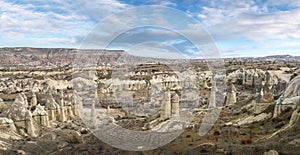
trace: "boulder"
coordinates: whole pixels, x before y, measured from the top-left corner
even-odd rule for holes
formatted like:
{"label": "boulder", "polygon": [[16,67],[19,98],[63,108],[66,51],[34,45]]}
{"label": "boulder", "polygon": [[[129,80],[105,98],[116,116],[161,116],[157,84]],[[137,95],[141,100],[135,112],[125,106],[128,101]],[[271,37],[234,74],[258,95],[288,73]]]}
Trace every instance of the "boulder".
{"label": "boulder", "polygon": [[262,155],[279,155],[279,153],[275,150],[270,150],[266,152]]}
{"label": "boulder", "polygon": [[68,134],[65,140],[66,142],[71,143],[82,143],[83,142],[82,139],[81,134],[79,132],[71,130]]}

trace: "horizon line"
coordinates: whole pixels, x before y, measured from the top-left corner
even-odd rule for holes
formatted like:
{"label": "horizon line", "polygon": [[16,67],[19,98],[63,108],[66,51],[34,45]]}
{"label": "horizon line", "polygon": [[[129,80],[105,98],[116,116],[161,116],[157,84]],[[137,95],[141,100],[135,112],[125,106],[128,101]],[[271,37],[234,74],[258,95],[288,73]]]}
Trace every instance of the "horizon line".
{"label": "horizon line", "polygon": [[[59,49],[76,50],[95,50],[112,51],[120,51],[127,52],[126,50],[122,49],[94,49],[96,48],[87,49],[89,48],[83,49],[72,47],[41,47],[23,46],[10,46],[4,47],[6,46],[0,46],[0,49],[11,48],[9,49],[16,48],[23,48],[40,49]],[[276,54],[274,55],[256,56],[238,56],[234,57],[230,56],[226,57],[221,57],[219,58],[226,59],[243,58],[264,58],[272,56],[287,56],[296,57],[300,57],[300,55],[282,54]],[[193,60],[206,59],[204,58],[187,58],[185,59]],[[222,55],[222,52],[219,53]],[[142,57],[144,56],[140,56],[138,57]],[[148,58],[152,58],[154,57],[150,57]],[[216,58],[211,58],[214,59]],[[133,56],[135,56],[134,54]]]}

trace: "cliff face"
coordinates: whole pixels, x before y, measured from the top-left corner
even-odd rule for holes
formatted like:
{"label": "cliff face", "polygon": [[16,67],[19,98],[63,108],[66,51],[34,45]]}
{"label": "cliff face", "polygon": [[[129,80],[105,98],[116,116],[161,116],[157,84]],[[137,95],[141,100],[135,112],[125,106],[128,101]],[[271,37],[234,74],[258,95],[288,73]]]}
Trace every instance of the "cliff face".
{"label": "cliff face", "polygon": [[79,54],[89,55],[94,54],[89,59],[90,63],[97,64],[105,64],[113,62],[117,60],[124,51],[118,50],[79,50],[75,49],[57,48],[37,48],[21,47],[19,48],[0,48],[0,65],[4,67],[18,67],[16,66],[23,67],[59,67],[68,66],[72,65],[75,60],[80,56]]}

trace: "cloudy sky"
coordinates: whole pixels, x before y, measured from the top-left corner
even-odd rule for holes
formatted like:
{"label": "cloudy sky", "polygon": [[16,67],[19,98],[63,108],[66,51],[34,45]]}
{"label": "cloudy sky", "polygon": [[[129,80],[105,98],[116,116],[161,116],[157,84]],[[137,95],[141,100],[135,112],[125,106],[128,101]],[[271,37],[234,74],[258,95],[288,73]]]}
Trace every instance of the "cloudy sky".
{"label": "cloudy sky", "polygon": [[[140,0],[77,0],[0,0],[0,47],[53,47],[80,48],[85,38],[104,20],[108,18],[112,15],[138,6],[153,5],[165,6],[179,10],[183,13],[196,20],[208,31],[220,52],[223,57],[262,56],[280,54],[300,55],[300,1],[294,0],[185,0],[181,1],[169,0],[148,0],[147,2]],[[116,42],[126,46],[126,50],[141,48],[153,50],[153,41],[161,42],[155,46],[159,48],[173,50],[175,46],[179,51],[183,51],[184,55],[192,58],[197,56],[195,53],[195,49],[190,42],[177,35],[162,28],[155,28],[151,28],[130,30],[119,37]],[[189,27],[183,32],[190,31],[194,34],[197,34],[197,28]],[[181,20],[175,20],[179,16],[173,15],[172,20],[173,24],[180,24]],[[160,38],[155,40],[148,39],[146,42],[139,42],[146,36],[149,38]],[[130,36],[135,44],[129,44],[133,42],[126,42],[126,37]],[[120,25],[112,25],[111,30]],[[173,46],[171,47],[162,48],[166,45]],[[136,35],[142,31],[141,35]]]}

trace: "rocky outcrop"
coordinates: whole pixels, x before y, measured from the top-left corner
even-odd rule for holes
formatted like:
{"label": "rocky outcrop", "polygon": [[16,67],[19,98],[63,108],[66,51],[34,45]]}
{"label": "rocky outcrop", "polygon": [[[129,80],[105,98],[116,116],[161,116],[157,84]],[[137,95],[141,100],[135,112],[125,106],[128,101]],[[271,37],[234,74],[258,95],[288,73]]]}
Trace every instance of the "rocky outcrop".
{"label": "rocky outcrop", "polygon": [[26,133],[30,136],[34,136],[36,135],[35,131],[35,127],[33,125],[33,121],[32,114],[30,110],[27,110],[27,104],[28,104],[23,97],[25,95],[19,94],[18,94],[16,98],[10,108],[8,112],[8,117],[12,119],[14,122],[18,130],[21,134],[26,134]]}
{"label": "rocky outcrop", "polygon": [[10,108],[8,112],[8,117],[14,120],[15,121],[24,121],[25,119],[25,114],[27,110],[27,106],[25,101],[21,94],[18,94],[15,99]]}
{"label": "rocky outcrop", "polygon": [[291,116],[289,123],[285,126],[278,130],[266,139],[269,139],[273,137],[279,133],[288,129],[289,129],[294,126],[297,121],[299,120],[300,114],[300,75],[299,75],[293,79],[289,84],[286,90],[283,95],[279,98],[275,105],[273,117],[276,118],[282,114],[288,107],[290,107],[294,110]]}
{"label": "rocky outcrop", "polygon": [[0,129],[1,133],[0,131],[1,138],[8,138],[10,137],[6,137],[5,135],[2,134],[10,132],[16,133],[17,131],[17,129],[16,128],[13,120],[5,117],[0,117]]}
{"label": "rocky outcrop", "polygon": [[[19,93],[16,97],[10,108],[7,111],[7,116],[11,119],[15,126],[19,134],[23,135],[36,136],[37,131],[36,127],[41,126],[47,127],[51,127],[50,121],[59,121],[63,122],[70,119],[74,118],[74,112],[78,112],[77,106],[75,106],[75,102],[71,96],[71,94],[65,96],[62,89],[61,91],[60,98],[60,105],[58,104],[53,96],[58,96],[53,93],[49,93],[49,95],[46,101],[45,106],[42,106],[38,101],[34,92],[32,95],[31,101],[28,104],[26,93]],[[81,98],[78,95],[77,98]],[[78,102],[80,102],[79,100],[75,100]],[[31,109],[33,110],[31,113]]]}
{"label": "rocky outcrop", "polygon": [[300,75],[299,75],[296,77],[291,81],[283,95],[279,98],[276,104],[274,111],[274,117],[276,117],[280,115],[282,111],[288,107],[293,107],[295,110],[296,106],[300,106]]}
{"label": "rocky outcrop", "polygon": [[242,125],[249,124],[262,121],[268,119],[272,117],[272,114],[270,113],[266,114],[268,113],[262,113],[256,116],[250,116],[246,118],[243,118],[238,121],[237,120],[237,125]]}
{"label": "rocky outcrop", "polygon": [[259,92],[262,88],[262,83],[266,83],[263,85],[265,85],[264,90],[266,91],[274,85],[275,85],[278,83],[279,79],[277,76],[271,75],[267,70],[266,72],[260,69],[246,69],[248,70],[243,69],[239,69],[231,73],[227,76],[227,80],[239,85],[248,86],[253,88],[251,89],[257,89]]}
{"label": "rocky outcrop", "polygon": [[42,106],[39,104],[38,104],[32,114],[34,119],[39,125],[44,126],[48,126],[46,127],[50,126],[49,121],[48,114],[46,110],[45,111],[44,106]]}
{"label": "rocky outcrop", "polygon": [[[76,93],[73,99],[72,94],[68,93],[67,96],[64,92],[64,90],[60,90],[60,95],[51,93],[50,94],[47,99],[45,105],[45,109],[47,112],[49,117],[49,121],[58,121],[63,122],[69,120],[71,120],[74,116],[78,116],[79,115],[78,110],[80,110],[80,107],[82,107],[82,99]],[[59,102],[56,101],[54,97],[55,95],[58,101],[59,99]]]}

